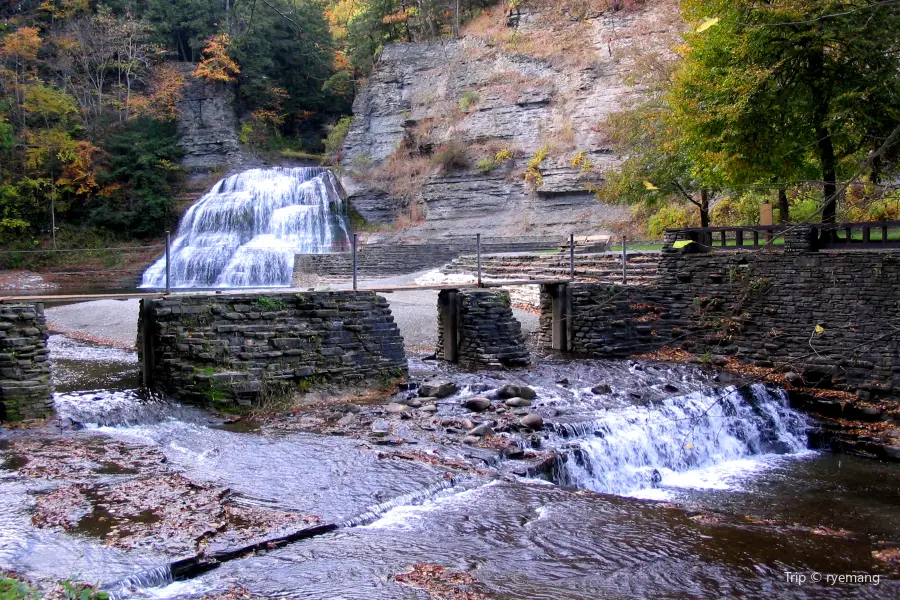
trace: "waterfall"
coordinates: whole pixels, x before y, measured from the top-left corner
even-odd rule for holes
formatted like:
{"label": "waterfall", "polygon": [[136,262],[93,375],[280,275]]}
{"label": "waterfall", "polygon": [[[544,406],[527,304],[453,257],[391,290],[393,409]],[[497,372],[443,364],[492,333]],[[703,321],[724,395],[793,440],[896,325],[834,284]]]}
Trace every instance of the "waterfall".
{"label": "waterfall", "polygon": [[[171,248],[170,287],[177,288],[220,287],[259,287],[290,286],[295,254],[323,253],[347,248],[349,228],[339,185],[334,175],[327,168],[304,168],[250,169],[220,181],[185,213]],[[144,272],[141,288],[166,287],[166,266],[164,255]]]}
{"label": "waterfall", "polygon": [[605,493],[628,494],[653,486],[653,470],[660,472],[663,486],[686,479],[685,474],[710,469],[712,479],[726,475],[728,470],[722,466],[744,459],[748,461],[775,454],[796,454],[806,450],[808,424],[805,417],[789,407],[786,392],[757,384],[740,388],[727,388],[714,394],[697,393],[668,399],[655,406],[612,411],[600,419],[569,425],[557,425],[552,436],[552,445],[566,449],[556,465],[554,478],[557,483]]}

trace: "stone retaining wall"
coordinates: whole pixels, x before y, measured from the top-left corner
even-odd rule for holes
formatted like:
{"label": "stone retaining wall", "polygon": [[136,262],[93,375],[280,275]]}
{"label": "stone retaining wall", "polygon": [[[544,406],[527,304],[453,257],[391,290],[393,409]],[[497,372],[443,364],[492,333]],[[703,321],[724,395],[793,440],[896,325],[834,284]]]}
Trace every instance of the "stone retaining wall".
{"label": "stone retaining wall", "polygon": [[[360,245],[357,257],[357,268],[359,277],[372,277],[405,274],[441,266],[467,253],[472,254],[476,252],[476,241],[455,241],[413,244],[395,244],[385,243]],[[352,278],[352,252],[296,255],[292,286],[300,287],[317,279],[332,279],[347,280]],[[482,243],[482,253],[527,252],[545,249],[558,248],[558,242],[548,241],[525,241]]]}
{"label": "stone retaining wall", "polygon": [[[451,353],[446,344],[451,330],[456,330],[456,360],[462,368],[473,370],[523,367],[530,364],[530,356],[526,347],[520,324],[513,315],[508,293],[504,292],[480,290],[444,290],[439,293],[438,306],[438,334],[437,357],[446,360],[452,360]],[[448,316],[454,321],[455,327],[446,328]]]}
{"label": "stone retaining wall", "polygon": [[53,392],[48,355],[47,340],[48,336],[42,303],[0,306],[0,420],[11,421],[41,418],[51,415],[54,411],[52,396]]}
{"label": "stone retaining wall", "polygon": [[[656,284],[639,288],[598,284],[569,284],[569,350],[595,356],[626,356],[650,352],[665,346],[680,347],[714,363],[723,364],[729,356],[761,366],[802,375],[805,384],[855,391],[864,399],[878,393],[900,399],[900,253],[879,251],[847,251],[811,252],[805,232],[799,231],[782,250],[688,253],[668,247],[661,256]],[[551,320],[549,290],[542,291],[541,343],[548,348]]]}
{"label": "stone retaining wall", "polygon": [[303,388],[324,383],[373,382],[407,375],[407,364],[402,340],[386,299],[372,293],[334,292],[264,295],[178,296],[142,300],[138,345],[146,384],[163,389],[180,399],[226,407],[235,404],[248,405],[271,393],[285,391],[291,386]]}

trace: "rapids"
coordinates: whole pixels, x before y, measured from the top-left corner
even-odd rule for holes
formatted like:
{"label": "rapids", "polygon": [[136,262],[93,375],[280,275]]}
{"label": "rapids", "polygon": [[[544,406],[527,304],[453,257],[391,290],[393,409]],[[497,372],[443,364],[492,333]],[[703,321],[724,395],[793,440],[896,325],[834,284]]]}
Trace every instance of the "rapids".
{"label": "rapids", "polygon": [[[137,367],[133,354],[53,337],[54,372],[63,390],[55,396],[59,415],[86,427],[63,435],[139,443],[160,450],[174,469],[193,479],[231,488],[240,504],[319,514],[323,522],[341,525],[334,532],[226,563],[192,580],[173,582],[165,564],[177,557],[148,550],[121,550],[105,546],[94,537],[32,526],[29,509],[35,495],[52,489],[54,482],[17,476],[15,457],[0,443],[0,566],[46,578],[78,578],[111,583],[117,598],[198,598],[240,584],[259,598],[352,599],[424,598],[428,595],[390,579],[416,562],[436,563],[475,576],[477,591],[494,600],[676,597],[896,598],[900,584],[883,576],[878,585],[848,586],[790,582],[786,572],[881,573],[870,556],[876,540],[900,540],[900,500],[895,465],[806,449],[807,418],[791,409],[783,392],[772,387],[720,388],[696,368],[646,363],[546,360],[514,377],[538,390],[536,408],[555,415],[552,428],[525,441],[525,446],[555,449],[560,458],[544,478],[516,474],[516,461],[497,461],[473,474],[448,480],[443,468],[418,461],[384,460],[367,439],[296,432],[264,433],[223,426],[221,417],[134,389]],[[456,414],[463,399],[487,393],[510,379],[507,373],[457,373],[451,368],[411,361],[413,376],[453,378],[461,391],[440,403],[442,413]],[[602,380],[616,382],[613,395],[592,395],[590,388]],[[817,535],[821,529],[847,530],[847,535]],[[435,446],[422,440],[412,447],[428,453]],[[657,487],[649,476],[654,468],[662,474]],[[112,473],[103,480],[119,481],[129,475]],[[104,389],[88,391],[96,380]]]}

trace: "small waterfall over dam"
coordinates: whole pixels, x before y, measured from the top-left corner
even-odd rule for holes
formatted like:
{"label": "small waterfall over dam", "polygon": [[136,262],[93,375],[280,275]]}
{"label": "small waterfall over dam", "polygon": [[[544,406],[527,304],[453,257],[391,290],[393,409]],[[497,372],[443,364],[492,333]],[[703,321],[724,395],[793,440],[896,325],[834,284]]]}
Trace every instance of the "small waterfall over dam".
{"label": "small waterfall over dam", "polygon": [[[290,286],[295,254],[321,253],[345,249],[349,242],[349,224],[339,184],[332,172],[322,167],[252,169],[221,180],[185,213],[171,247],[170,286],[174,288],[222,287],[226,288]],[[141,288],[161,288],[166,286],[166,260],[164,255],[144,273]]]}
{"label": "small waterfall over dam", "polygon": [[796,455],[806,452],[808,421],[805,416],[790,408],[786,391],[759,384],[737,388],[725,388],[712,395],[700,392],[666,399],[657,405],[610,411],[602,418],[576,423],[555,425],[552,446],[568,449],[558,460],[553,478],[556,483],[603,493],[631,495],[655,486],[725,488],[728,477],[738,471],[752,471],[763,466],[762,461],[781,455]]}

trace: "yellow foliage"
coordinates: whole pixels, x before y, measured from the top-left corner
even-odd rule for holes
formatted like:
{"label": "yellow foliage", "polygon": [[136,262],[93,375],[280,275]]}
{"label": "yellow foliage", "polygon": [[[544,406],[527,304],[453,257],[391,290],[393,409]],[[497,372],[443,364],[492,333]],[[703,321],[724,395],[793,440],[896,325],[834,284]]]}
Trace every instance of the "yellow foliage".
{"label": "yellow foliage", "polygon": [[0,45],[0,56],[7,58],[13,58],[21,61],[34,60],[41,45],[41,39],[39,35],[39,29],[34,27],[23,27],[5,37]]}
{"label": "yellow foliage", "polygon": [[204,57],[198,65],[194,72],[194,76],[210,81],[228,83],[234,81],[236,76],[240,73],[240,67],[228,54],[228,47],[230,43],[230,37],[226,34],[219,34],[209,39],[202,53]]}
{"label": "yellow foliage", "polygon": [[529,162],[525,171],[524,176],[525,181],[535,190],[543,185],[543,176],[539,168],[541,164],[546,158],[549,152],[549,148],[546,146],[542,146],[535,154]]}
{"label": "yellow foliage", "polygon": [[589,158],[586,157],[586,150],[581,150],[573,157],[570,163],[573,168],[579,169],[583,172],[589,172],[593,166]]}
{"label": "yellow foliage", "polygon": [[502,164],[512,159],[513,155],[512,151],[508,148],[504,148],[497,152],[494,159],[497,164]]}

